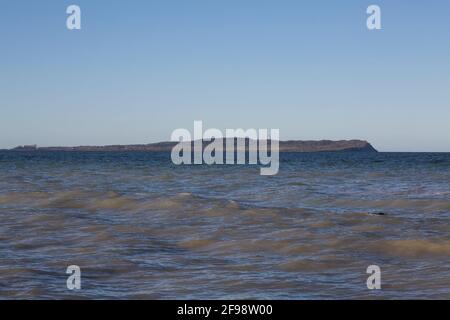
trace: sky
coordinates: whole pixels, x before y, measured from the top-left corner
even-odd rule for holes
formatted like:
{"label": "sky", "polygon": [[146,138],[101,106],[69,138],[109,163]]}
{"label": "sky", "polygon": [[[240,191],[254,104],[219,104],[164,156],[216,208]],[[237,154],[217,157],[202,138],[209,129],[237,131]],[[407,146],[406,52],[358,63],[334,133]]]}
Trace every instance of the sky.
{"label": "sky", "polygon": [[[184,128],[193,131],[193,120],[202,120],[204,128],[256,128],[279,129],[281,140],[360,139],[370,141],[379,151],[431,151],[450,152],[450,2],[439,0],[422,1],[400,0],[393,1],[277,0],[70,0],[12,1],[1,0],[0,5],[0,148],[10,148],[18,145],[63,146],[149,143],[169,140],[173,129]],[[381,8],[382,30],[367,30],[367,6],[375,4]],[[66,8],[74,3],[81,8],[81,30],[68,30]]]}

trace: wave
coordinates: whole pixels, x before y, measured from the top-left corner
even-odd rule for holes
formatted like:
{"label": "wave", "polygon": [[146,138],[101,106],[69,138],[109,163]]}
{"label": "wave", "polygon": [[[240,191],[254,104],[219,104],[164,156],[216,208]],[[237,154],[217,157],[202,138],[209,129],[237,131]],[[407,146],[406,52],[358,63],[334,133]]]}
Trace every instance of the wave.
{"label": "wave", "polygon": [[348,207],[374,209],[411,209],[427,211],[450,211],[450,201],[439,199],[397,199],[375,200],[347,199],[337,199],[339,200],[330,201],[329,203],[337,207]]}
{"label": "wave", "polygon": [[377,242],[371,246],[374,250],[381,251],[388,254],[397,256],[410,257],[421,257],[432,256],[445,257],[450,258],[450,240],[444,240],[441,241],[437,240],[412,239],[405,240],[385,240]]}

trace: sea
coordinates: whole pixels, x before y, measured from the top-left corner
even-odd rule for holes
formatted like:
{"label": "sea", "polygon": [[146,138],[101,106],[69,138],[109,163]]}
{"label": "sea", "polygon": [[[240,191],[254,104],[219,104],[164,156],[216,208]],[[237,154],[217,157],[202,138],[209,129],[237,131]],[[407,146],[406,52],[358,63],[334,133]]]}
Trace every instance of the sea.
{"label": "sea", "polygon": [[[279,174],[261,177],[259,165],[173,165],[169,153],[122,152],[94,152],[0,151],[0,299],[346,299],[450,299],[450,153],[375,153],[353,152],[331,153],[281,153]],[[68,266],[79,266],[80,289],[68,288]],[[378,266],[379,290],[368,285],[372,275],[370,266]]]}

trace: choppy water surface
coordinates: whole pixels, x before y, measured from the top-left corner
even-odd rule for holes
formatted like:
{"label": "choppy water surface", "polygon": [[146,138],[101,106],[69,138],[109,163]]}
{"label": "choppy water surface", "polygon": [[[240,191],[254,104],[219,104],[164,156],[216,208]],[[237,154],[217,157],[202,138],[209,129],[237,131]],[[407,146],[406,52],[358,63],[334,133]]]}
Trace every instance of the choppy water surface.
{"label": "choppy water surface", "polygon": [[[347,153],[313,154],[283,154],[279,175],[262,177],[257,166],[173,166],[169,154],[139,153],[24,153],[2,152],[0,156],[0,298],[186,298],[262,299],[353,298],[450,298],[450,154],[369,154]],[[382,291],[369,291],[366,286],[366,267],[373,264],[380,265],[382,272]],[[82,268],[82,290],[73,292],[66,289],[66,267],[75,264]]]}

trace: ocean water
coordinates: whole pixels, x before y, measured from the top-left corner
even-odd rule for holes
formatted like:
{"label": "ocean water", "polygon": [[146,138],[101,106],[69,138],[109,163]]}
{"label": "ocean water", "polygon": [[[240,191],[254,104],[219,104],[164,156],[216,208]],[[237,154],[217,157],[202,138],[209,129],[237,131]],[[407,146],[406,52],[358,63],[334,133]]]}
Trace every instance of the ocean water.
{"label": "ocean water", "polygon": [[[412,153],[354,153],[282,154],[279,175],[261,177],[258,166],[174,166],[168,153],[75,153],[53,152],[0,152],[0,298],[53,299],[74,298],[155,299],[333,299],[450,298],[450,154]],[[81,268],[82,290],[71,291],[66,288],[66,267],[77,264]],[[381,290],[367,290],[368,265],[378,265],[381,269]]]}

